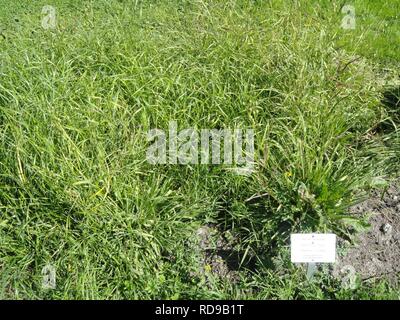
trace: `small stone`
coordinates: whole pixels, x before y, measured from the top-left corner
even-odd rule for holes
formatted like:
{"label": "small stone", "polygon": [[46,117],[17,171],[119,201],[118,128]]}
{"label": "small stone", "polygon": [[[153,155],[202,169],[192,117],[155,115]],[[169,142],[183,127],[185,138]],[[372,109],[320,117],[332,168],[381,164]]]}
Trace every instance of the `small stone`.
{"label": "small stone", "polygon": [[210,245],[210,228],[206,226],[201,226],[197,231],[197,235],[199,239],[200,243],[199,244],[201,249],[204,250],[208,249]]}
{"label": "small stone", "polygon": [[391,234],[393,227],[388,223],[384,223],[386,224],[382,225],[381,230],[385,235],[390,234]]}

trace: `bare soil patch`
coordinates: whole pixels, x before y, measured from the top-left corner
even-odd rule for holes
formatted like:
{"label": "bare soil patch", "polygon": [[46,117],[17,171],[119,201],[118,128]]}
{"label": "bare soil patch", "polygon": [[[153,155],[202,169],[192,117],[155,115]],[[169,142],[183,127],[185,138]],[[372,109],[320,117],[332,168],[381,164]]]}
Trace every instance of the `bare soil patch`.
{"label": "bare soil patch", "polygon": [[374,278],[385,278],[392,282],[398,283],[398,275],[400,271],[400,185],[398,182],[391,185],[384,193],[376,191],[372,193],[370,198],[363,202],[351,208],[351,212],[356,215],[372,214],[369,220],[371,227],[368,231],[357,236],[353,245],[339,240],[339,245],[344,249],[344,254],[338,258],[338,260],[334,267],[334,274],[339,275],[346,270],[353,268],[358,276],[363,280]]}

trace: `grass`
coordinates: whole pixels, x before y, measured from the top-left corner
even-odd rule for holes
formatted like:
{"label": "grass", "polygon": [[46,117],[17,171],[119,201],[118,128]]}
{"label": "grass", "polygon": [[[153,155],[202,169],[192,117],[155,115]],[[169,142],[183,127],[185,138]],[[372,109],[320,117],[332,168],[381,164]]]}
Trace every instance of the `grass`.
{"label": "grass", "polygon": [[[254,299],[285,298],[399,298],[398,290],[382,282],[361,284],[357,290],[346,290],[329,277],[322,276],[313,283],[306,283],[304,271],[291,265],[287,252],[288,234],[294,231],[332,231],[345,235],[350,224],[354,224],[347,211],[380,176],[388,180],[398,168],[399,142],[395,116],[380,102],[388,80],[395,78],[399,52],[398,1],[387,1],[379,8],[371,2],[355,2],[358,27],[354,32],[340,30],[342,0],[305,5],[283,1],[60,1],[6,1],[0,10],[0,52],[1,56],[0,117],[0,297],[8,299],[130,299],[231,298]],[[146,132],[153,128],[167,128],[171,120],[177,121],[179,128],[251,128],[255,130],[257,171],[249,177],[235,175],[222,165],[152,165],[146,162]],[[257,262],[255,270],[239,269],[240,281],[235,284],[199,273],[199,256],[195,239],[196,229],[207,223],[216,224],[224,234],[234,235],[243,259],[251,255]],[[41,27],[41,7],[49,4],[57,8],[57,29],[47,31]],[[43,290],[41,270],[48,263],[58,271],[56,290]],[[269,271],[266,261],[271,249],[282,261],[282,271]],[[389,132],[378,131],[383,124],[391,124]]]}

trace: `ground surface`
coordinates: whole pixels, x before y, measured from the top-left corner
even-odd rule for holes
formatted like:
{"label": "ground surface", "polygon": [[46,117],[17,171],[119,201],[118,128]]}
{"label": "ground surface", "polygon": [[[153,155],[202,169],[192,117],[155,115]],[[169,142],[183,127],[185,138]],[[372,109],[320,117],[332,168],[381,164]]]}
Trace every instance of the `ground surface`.
{"label": "ground surface", "polygon": [[[381,202],[378,196],[399,173],[400,138],[399,83],[399,0],[353,0],[355,29],[342,29],[344,1],[197,0],[193,1],[54,0],[22,1],[2,0],[0,13],[0,297],[7,299],[222,299],[399,299],[399,286],[394,280],[398,265],[396,188],[393,184]],[[255,137],[255,172],[247,176],[236,174],[229,165],[198,165],[152,164],[145,158],[149,147],[148,132],[152,129],[168,130],[171,121],[175,121],[180,129],[253,129]],[[359,246],[343,243],[343,267],[349,265],[361,275],[356,285],[346,286],[341,276],[335,277],[323,270],[311,282],[306,278],[304,267],[290,263],[288,240],[291,232],[334,232],[344,239],[352,237]],[[50,289],[43,285],[43,270],[54,269],[56,284]],[[364,230],[363,214],[374,213],[371,217],[372,231]],[[50,14],[49,5],[54,8],[56,25],[49,29]],[[375,189],[372,199],[353,207]]]}
{"label": "ground surface", "polygon": [[369,216],[368,220],[371,225],[368,231],[362,233],[355,238],[355,245],[351,247],[348,243],[343,253],[345,255],[340,257],[336,266],[336,273],[343,269],[354,268],[355,273],[363,280],[374,278],[386,278],[393,282],[397,282],[400,269],[400,192],[398,184],[392,184],[386,191],[374,192],[369,199],[355,206],[351,210],[352,214]]}
{"label": "ground surface", "polygon": [[[394,182],[386,190],[372,191],[368,199],[352,207],[350,211],[352,215],[358,216],[368,221],[369,225],[365,226],[365,230],[355,234],[350,240],[339,239],[339,253],[332,271],[333,276],[343,281],[353,275],[355,280],[362,281],[374,279],[385,279],[394,285],[398,285],[398,275],[400,271],[400,191],[398,187],[398,182]],[[237,281],[237,273],[240,267],[240,254],[234,250],[235,240],[230,241],[226,239],[215,226],[204,226],[198,229],[200,261],[200,272],[206,275],[210,273],[230,281]],[[247,268],[251,268],[251,263],[246,263]]]}

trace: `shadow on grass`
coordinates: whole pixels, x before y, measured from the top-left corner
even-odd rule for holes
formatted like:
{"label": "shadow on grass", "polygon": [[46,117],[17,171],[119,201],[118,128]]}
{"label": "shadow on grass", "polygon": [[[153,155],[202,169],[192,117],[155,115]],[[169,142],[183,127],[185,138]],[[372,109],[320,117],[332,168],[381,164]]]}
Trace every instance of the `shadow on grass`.
{"label": "shadow on grass", "polygon": [[396,129],[395,126],[400,126],[400,87],[390,87],[383,93],[383,97],[381,101],[392,121],[386,121],[378,125],[377,131],[383,134],[390,134]]}

